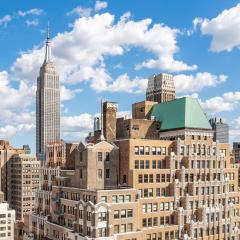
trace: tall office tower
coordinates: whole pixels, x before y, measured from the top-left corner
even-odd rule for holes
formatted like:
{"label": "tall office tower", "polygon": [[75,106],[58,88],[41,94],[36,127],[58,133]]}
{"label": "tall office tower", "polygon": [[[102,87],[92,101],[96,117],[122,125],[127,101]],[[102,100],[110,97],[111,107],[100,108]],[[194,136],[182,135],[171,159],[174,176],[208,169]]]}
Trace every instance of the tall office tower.
{"label": "tall office tower", "polygon": [[222,118],[213,118],[209,120],[209,121],[214,131],[214,141],[216,141],[220,143],[228,143],[229,141],[229,128],[228,124],[224,122]]}
{"label": "tall office tower", "polygon": [[151,76],[148,81],[148,85],[146,93],[146,100],[148,101],[152,101],[160,103],[173,100],[174,98],[175,100],[175,87],[173,77],[171,74],[160,73],[162,74]]}
{"label": "tall office tower", "polygon": [[15,210],[9,208],[9,204],[2,199],[4,199],[3,192],[0,192],[0,239],[13,240],[14,240],[14,230],[15,214]]}
{"label": "tall office tower", "polygon": [[48,29],[48,34],[46,42],[46,47],[45,58],[43,63],[40,69],[40,73],[37,81],[36,104],[36,151],[37,157],[43,160],[45,157],[45,151],[47,143],[56,141],[60,140],[60,96],[59,77],[54,64],[51,57],[51,43]]}

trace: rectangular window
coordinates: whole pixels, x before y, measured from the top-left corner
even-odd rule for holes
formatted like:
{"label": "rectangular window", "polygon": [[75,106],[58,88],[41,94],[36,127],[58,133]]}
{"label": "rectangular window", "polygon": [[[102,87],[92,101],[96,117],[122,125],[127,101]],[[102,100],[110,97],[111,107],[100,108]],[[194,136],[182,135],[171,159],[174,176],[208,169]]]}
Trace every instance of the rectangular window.
{"label": "rectangular window", "polygon": [[125,195],[125,202],[130,202],[131,200],[131,195]]}
{"label": "rectangular window", "polygon": [[148,175],[146,174],[144,174],[144,183],[148,183]]}
{"label": "rectangular window", "polygon": [[149,161],[150,160],[146,160],[145,163],[145,169],[149,169],[150,168],[149,164],[150,166]]}
{"label": "rectangular window", "polygon": [[166,147],[163,147],[162,150],[162,155],[166,155]]}
{"label": "rectangular window", "polygon": [[152,147],[152,155],[156,155],[156,147]]}
{"label": "rectangular window", "polygon": [[162,168],[162,164],[161,160],[158,160],[158,169],[161,169]]}
{"label": "rectangular window", "polygon": [[138,183],[143,183],[143,177],[140,173],[140,175],[138,175]]}
{"label": "rectangular window", "polygon": [[161,155],[161,147],[157,147],[157,155]]}
{"label": "rectangular window", "polygon": [[118,201],[119,203],[123,203],[124,201],[124,195],[119,195]]}
{"label": "rectangular window", "polygon": [[145,154],[148,155],[149,155],[149,151],[150,151],[148,146],[146,146],[145,149]]}
{"label": "rectangular window", "polygon": [[128,223],[127,226],[127,232],[132,232],[133,230],[133,224],[132,223]]}
{"label": "rectangular window", "polygon": [[149,183],[153,183],[153,174],[150,174],[149,177]]}
{"label": "rectangular window", "polygon": [[160,174],[156,174],[156,182],[159,183],[160,183]]}
{"label": "rectangular window", "polygon": [[135,169],[139,169],[139,160],[135,160]]}
{"label": "rectangular window", "polygon": [[110,153],[108,152],[106,152],[106,159],[105,157],[106,161],[110,161]]}
{"label": "rectangular window", "polygon": [[121,210],[121,218],[126,218],[126,210]]}
{"label": "rectangular window", "polygon": [[106,178],[109,179],[110,177],[110,169],[106,169]]}
{"label": "rectangular window", "polygon": [[156,169],[156,160],[152,160],[152,169]]}
{"label": "rectangular window", "polygon": [[112,197],[112,201],[113,203],[117,203],[118,202],[117,199],[117,195],[113,195]]}
{"label": "rectangular window", "polygon": [[128,209],[127,212],[127,216],[129,217],[133,217],[133,209]]}
{"label": "rectangular window", "polygon": [[98,161],[102,161],[102,152],[98,152]]}
{"label": "rectangular window", "polygon": [[114,225],[114,233],[119,233],[119,225]]}
{"label": "rectangular window", "polygon": [[98,179],[102,179],[102,169],[98,169]]}
{"label": "rectangular window", "polygon": [[144,169],[144,160],[140,160],[140,169]]}
{"label": "rectangular window", "polygon": [[136,146],[134,148],[135,155],[139,155],[139,148],[140,147]]}
{"label": "rectangular window", "polygon": [[140,155],[144,155],[144,146],[140,146]]}
{"label": "rectangular window", "polygon": [[114,219],[119,219],[119,210],[114,210]]}

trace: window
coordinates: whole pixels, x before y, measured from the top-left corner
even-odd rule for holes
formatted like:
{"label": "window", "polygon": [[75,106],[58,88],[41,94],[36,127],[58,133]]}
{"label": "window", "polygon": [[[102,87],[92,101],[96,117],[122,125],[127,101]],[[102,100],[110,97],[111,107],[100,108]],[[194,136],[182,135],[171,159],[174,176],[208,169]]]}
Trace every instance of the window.
{"label": "window", "polygon": [[127,216],[129,217],[133,217],[133,210],[132,209],[128,209],[127,212]]}
{"label": "window", "polygon": [[121,233],[126,232],[126,224],[121,224],[120,227],[120,231]]}
{"label": "window", "polygon": [[184,155],[184,146],[181,146],[180,150],[180,154],[183,155]]}
{"label": "window", "polygon": [[121,210],[121,218],[126,218],[126,210]]}
{"label": "window", "polygon": [[119,233],[119,225],[114,225],[114,233]]}
{"label": "window", "polygon": [[124,201],[124,195],[119,195],[118,201],[119,203],[123,203]]}
{"label": "window", "polygon": [[149,177],[149,183],[153,183],[153,174],[150,174]]}
{"label": "window", "polygon": [[117,203],[117,195],[113,195],[112,197],[112,201],[113,203]]}
{"label": "window", "polygon": [[107,219],[107,213],[105,212],[100,212],[98,215],[98,221],[106,221]]}
{"label": "window", "polygon": [[102,152],[98,152],[98,161],[102,161]]}
{"label": "window", "polygon": [[149,160],[146,160],[145,164],[145,168],[148,169],[149,169]]}
{"label": "window", "polygon": [[101,196],[101,202],[105,202],[106,204],[107,200],[107,196]]}
{"label": "window", "polygon": [[160,183],[160,174],[157,174],[156,177],[156,182],[159,183]]}
{"label": "window", "polygon": [[144,147],[142,146],[140,146],[140,155],[144,155]]}
{"label": "window", "polygon": [[152,147],[152,155],[156,155],[156,147]]}
{"label": "window", "polygon": [[138,183],[143,183],[143,176],[142,175],[138,175]]}
{"label": "window", "polygon": [[147,206],[148,205],[144,204],[142,206],[142,212],[145,213],[147,212]]}
{"label": "window", "polygon": [[108,152],[106,152],[106,161],[110,161],[110,153]]}
{"label": "window", "polygon": [[125,175],[123,175],[123,183],[127,183],[127,176]]}
{"label": "window", "polygon": [[139,155],[139,148],[140,147],[136,146],[134,148],[135,155]]}
{"label": "window", "polygon": [[135,160],[135,169],[139,169],[139,160]]}
{"label": "window", "polygon": [[157,147],[157,154],[160,155],[161,155],[161,148],[159,147]]}
{"label": "window", "polygon": [[147,227],[147,219],[145,218],[143,218],[142,222],[142,226],[145,227]]}
{"label": "window", "polygon": [[131,195],[125,195],[125,202],[130,202],[131,200]]}
{"label": "window", "polygon": [[82,169],[80,169],[80,176],[81,180],[83,176],[82,172]]}
{"label": "window", "polygon": [[162,150],[162,154],[165,155],[166,155],[166,147],[163,147]]}
{"label": "window", "polygon": [[146,174],[144,174],[144,183],[148,183],[148,175]]}
{"label": "window", "polygon": [[149,147],[147,145],[145,148],[145,154],[148,155],[149,155]]}
{"label": "window", "polygon": [[162,168],[162,164],[161,160],[158,160],[158,169],[161,169]]}
{"label": "window", "polygon": [[156,160],[152,160],[152,169],[156,169]]}
{"label": "window", "polygon": [[144,169],[144,160],[140,160],[140,169]]}
{"label": "window", "polygon": [[109,179],[110,177],[110,169],[106,169],[106,178]]}
{"label": "window", "polygon": [[133,224],[132,223],[128,223],[127,226],[127,232],[129,232],[133,231]]}
{"label": "window", "polygon": [[102,169],[98,169],[98,179],[102,179]]}
{"label": "window", "polygon": [[106,237],[106,228],[100,228],[98,229],[99,237]]}
{"label": "window", "polygon": [[119,216],[119,210],[114,210],[114,219],[119,219],[120,214]]}

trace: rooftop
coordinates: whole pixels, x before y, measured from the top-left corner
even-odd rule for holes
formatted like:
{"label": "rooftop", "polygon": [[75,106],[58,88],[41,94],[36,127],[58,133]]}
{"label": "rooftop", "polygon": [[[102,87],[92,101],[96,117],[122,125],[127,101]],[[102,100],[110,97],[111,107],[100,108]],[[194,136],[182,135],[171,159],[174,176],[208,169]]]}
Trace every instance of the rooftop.
{"label": "rooftop", "polygon": [[161,123],[160,130],[165,131],[175,129],[191,128],[192,129],[203,129],[212,130],[211,126],[201,106],[196,98],[186,97],[175,99],[174,100],[162,103],[157,104],[153,106],[150,116],[156,117],[154,118]]}

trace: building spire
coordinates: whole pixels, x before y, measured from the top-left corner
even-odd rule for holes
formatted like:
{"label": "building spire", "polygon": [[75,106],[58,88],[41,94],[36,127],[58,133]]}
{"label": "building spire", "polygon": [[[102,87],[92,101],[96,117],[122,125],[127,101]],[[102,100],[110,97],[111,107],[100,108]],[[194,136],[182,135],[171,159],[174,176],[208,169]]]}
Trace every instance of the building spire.
{"label": "building spire", "polygon": [[47,33],[47,35],[45,49],[45,56],[44,63],[52,62],[51,61],[51,47],[50,32],[50,25],[48,20]]}

